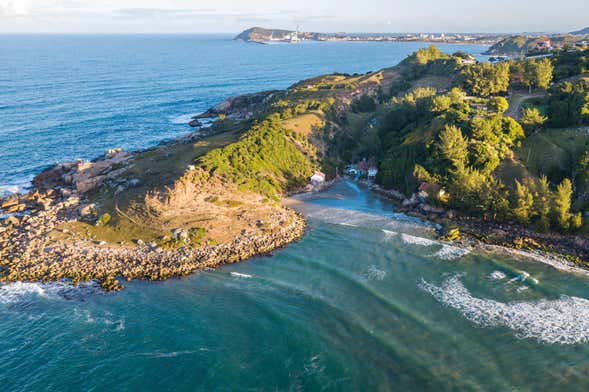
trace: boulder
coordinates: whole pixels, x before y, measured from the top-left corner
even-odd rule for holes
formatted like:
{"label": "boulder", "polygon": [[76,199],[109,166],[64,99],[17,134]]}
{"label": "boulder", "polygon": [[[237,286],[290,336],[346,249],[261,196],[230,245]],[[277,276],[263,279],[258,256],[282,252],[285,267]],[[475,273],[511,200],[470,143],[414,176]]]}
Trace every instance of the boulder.
{"label": "boulder", "polygon": [[97,209],[96,204],[92,203],[85,206],[80,209],[80,215],[83,217],[88,217],[95,216],[99,213]]}
{"label": "boulder", "polygon": [[175,229],[173,230],[172,231],[172,238],[175,240],[181,240],[185,241],[188,239],[189,235],[189,234],[188,230],[184,229]]}
{"label": "boulder", "polygon": [[10,199],[3,202],[0,206],[0,208],[5,209],[15,206],[19,204],[19,200],[15,198],[16,199]]}
{"label": "boulder", "polygon": [[7,211],[8,214],[19,212],[23,212],[26,208],[26,205],[24,204],[17,204],[8,208]]}
{"label": "boulder", "polygon": [[60,191],[61,196],[65,198],[67,198],[71,196],[72,195],[72,191],[70,189],[66,188],[61,188]]}
{"label": "boulder", "polygon": [[10,216],[4,220],[4,225],[9,226],[16,226],[20,224],[20,220],[16,217],[14,216]]}
{"label": "boulder", "polygon": [[201,127],[202,125],[202,124],[198,119],[194,119],[189,122],[189,126],[194,127]]}

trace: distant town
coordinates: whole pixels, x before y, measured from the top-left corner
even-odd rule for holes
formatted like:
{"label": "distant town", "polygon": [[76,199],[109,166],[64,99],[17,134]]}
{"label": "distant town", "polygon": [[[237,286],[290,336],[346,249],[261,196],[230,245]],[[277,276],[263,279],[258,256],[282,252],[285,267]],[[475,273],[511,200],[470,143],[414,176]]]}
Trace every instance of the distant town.
{"label": "distant town", "polygon": [[449,33],[422,33],[400,34],[359,34],[337,33],[325,33],[303,32],[298,30],[291,30],[269,29],[259,27],[255,27],[244,31],[234,39],[246,42],[267,43],[281,42],[282,43],[297,43],[303,41],[349,41],[372,42],[424,42],[447,43],[460,43],[493,44],[498,42],[506,36],[495,34],[471,34]]}
{"label": "distant town", "polygon": [[244,31],[234,38],[239,41],[264,44],[279,43],[299,43],[305,41],[319,41],[336,42],[340,41],[361,42],[416,42],[489,45],[490,47],[486,53],[495,61],[500,61],[508,58],[532,56],[543,56],[550,55],[553,51],[566,50],[583,50],[589,46],[589,30],[585,29],[569,33],[557,34],[531,34],[510,35],[506,34],[450,33],[364,34],[328,33],[302,32],[298,28],[293,30],[270,29],[259,27],[254,27]]}

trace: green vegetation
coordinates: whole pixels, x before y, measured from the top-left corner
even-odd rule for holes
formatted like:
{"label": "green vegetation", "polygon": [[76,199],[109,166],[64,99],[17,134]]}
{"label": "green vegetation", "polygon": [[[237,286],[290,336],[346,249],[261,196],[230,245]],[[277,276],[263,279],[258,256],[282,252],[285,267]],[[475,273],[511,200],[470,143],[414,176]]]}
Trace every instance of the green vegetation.
{"label": "green vegetation", "polygon": [[[446,54],[434,46],[419,50],[394,68],[363,75],[327,75],[297,83],[286,92],[275,92],[255,110],[255,121],[237,121],[230,115],[216,124],[219,134],[195,144],[179,144],[141,154],[123,176],[127,179],[138,178],[140,185],[115,198],[113,189],[92,196],[111,219],[101,217],[97,225],[87,230],[100,231],[113,238],[128,240],[130,236],[158,241],[163,246],[175,246],[174,240],[161,240],[168,235],[148,224],[141,231],[132,222],[133,217],[150,212],[137,206],[147,191],[163,186],[161,178],[175,180],[192,164],[201,175],[194,180],[236,185],[238,189],[256,193],[268,200],[277,200],[281,195],[305,186],[314,170],[320,168],[330,175],[350,163],[366,159],[380,167],[376,181],[385,188],[395,188],[410,196],[423,181],[431,185],[430,189],[444,189],[444,196],[433,195],[430,202],[487,219],[514,221],[543,230],[577,231],[582,225],[581,212],[589,206],[589,134],[574,127],[589,123],[589,84],[582,73],[587,71],[587,52],[558,53],[552,58],[516,60],[497,64],[481,63],[471,64],[464,53]],[[203,200],[206,206],[238,211],[245,207],[239,199],[212,196]],[[190,243],[200,244],[207,236],[201,222],[190,226]],[[119,205],[107,204],[115,199]]]}
{"label": "green vegetation", "polygon": [[372,112],[376,110],[376,104],[375,100],[371,97],[367,95],[363,95],[352,103],[351,108],[352,112],[361,113]]}
{"label": "green vegetation", "polygon": [[522,116],[520,120],[521,125],[522,125],[528,134],[541,128],[546,121],[547,117],[541,114],[538,108],[532,107],[534,108],[527,108],[523,109]]}
{"label": "green vegetation", "polygon": [[288,191],[306,184],[313,171],[313,165],[315,152],[313,147],[304,135],[287,130],[281,123],[279,115],[275,114],[255,125],[242,136],[239,141],[224,148],[211,151],[197,160],[197,164],[203,167],[210,175],[214,175],[230,181],[244,189],[262,194],[268,197],[275,198]]}
{"label": "green vegetation", "polygon": [[548,112],[549,122],[552,127],[559,128],[574,126],[584,124],[589,124],[589,82],[582,80],[576,83],[566,82],[560,83],[551,88],[548,100]]}
{"label": "green vegetation", "polygon": [[484,62],[475,65],[471,65],[465,68],[462,72],[465,87],[468,92],[477,96],[487,97],[496,94],[506,93],[509,86],[510,75],[508,63],[504,63],[492,64]]}
{"label": "green vegetation", "polygon": [[107,225],[110,221],[111,219],[111,215],[108,213],[104,213],[106,214],[101,215],[99,219],[96,222],[96,226],[103,226]]}
{"label": "green vegetation", "polygon": [[[501,220],[515,220],[524,225],[533,225],[542,232],[552,227],[563,231],[578,230],[583,219],[578,210],[585,204],[579,200],[579,194],[565,192],[568,180],[573,179],[589,188],[589,153],[583,165],[578,163],[585,144],[576,139],[570,143],[575,149],[573,157],[553,152],[537,153],[553,145],[555,150],[562,150],[560,135],[556,144],[542,140],[547,134],[546,126],[581,124],[587,111],[585,88],[578,84],[569,86],[566,82],[550,87],[555,71],[563,67],[563,60],[535,59],[492,64],[484,63],[462,66],[458,55],[448,56],[431,47],[417,52],[400,64],[404,79],[392,85],[394,97],[383,106],[375,105],[374,110],[358,109],[358,100],[351,106],[357,117],[349,115],[341,122],[337,140],[332,141],[332,149],[348,161],[370,158],[379,163],[378,182],[386,188],[396,188],[408,194],[414,192],[420,182],[436,184],[447,191],[445,200],[431,200],[483,218]],[[540,98],[524,106],[519,121],[505,115],[510,105],[504,96],[510,87],[549,91],[546,98]],[[450,74],[456,87],[445,93],[432,88],[422,87],[400,93],[411,85],[406,81],[427,78],[442,71]],[[563,105],[569,112],[562,116],[556,109]],[[558,166],[550,167],[551,158],[558,162]],[[365,124],[379,123],[376,128]]]}
{"label": "green vegetation", "polygon": [[508,110],[509,106],[508,100],[503,97],[493,97],[492,99],[491,97],[489,104],[490,104],[490,108],[496,112],[498,114],[503,114]]}

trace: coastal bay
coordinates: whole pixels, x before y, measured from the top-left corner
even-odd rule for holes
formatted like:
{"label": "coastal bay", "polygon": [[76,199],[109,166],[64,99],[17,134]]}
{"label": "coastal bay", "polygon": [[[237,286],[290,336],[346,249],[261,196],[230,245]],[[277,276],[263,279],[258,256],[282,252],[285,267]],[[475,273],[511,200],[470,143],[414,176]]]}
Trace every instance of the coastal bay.
{"label": "coastal bay", "polygon": [[[319,71],[288,81],[281,69],[268,81],[238,93],[254,93],[231,98],[231,93],[182,113],[182,123],[164,127],[171,138],[157,145],[139,137],[143,133],[153,136],[149,126],[139,129],[127,146],[128,132],[111,135],[124,149],[91,145],[93,134],[86,135],[87,146],[80,146],[92,161],[62,158],[50,154],[29,167],[35,189],[1,199],[12,218],[0,231],[3,281],[0,285],[0,350],[5,354],[0,369],[9,390],[67,389],[80,384],[86,389],[221,389],[332,390],[415,389],[424,390],[537,389],[556,384],[561,390],[585,389],[589,335],[589,294],[586,274],[559,270],[528,250],[513,251],[439,237],[467,215],[431,203],[412,189],[405,196],[398,190],[371,187],[372,181],[340,176],[344,166],[366,152],[341,148],[345,157],[334,163],[328,141],[367,140],[347,137],[355,132],[371,133],[401,103],[423,99],[405,91],[428,91],[442,107],[450,96],[479,116],[495,116],[486,99],[465,99],[462,94],[451,95],[452,79],[432,67],[412,78],[403,79],[412,59],[422,60],[422,51],[398,67],[367,59],[354,69],[318,76]],[[329,50],[328,42],[273,48],[247,46],[249,50],[270,50],[274,57],[282,51]],[[441,64],[464,68],[471,57],[438,55]],[[421,145],[428,130],[418,129],[398,144]],[[23,158],[10,157],[4,178],[11,182]],[[212,116],[212,127],[189,128],[188,122]],[[397,90],[388,101],[375,103],[384,93]],[[136,124],[145,114],[125,120]],[[386,198],[401,194],[397,204]],[[457,47],[442,48],[453,54]]]}

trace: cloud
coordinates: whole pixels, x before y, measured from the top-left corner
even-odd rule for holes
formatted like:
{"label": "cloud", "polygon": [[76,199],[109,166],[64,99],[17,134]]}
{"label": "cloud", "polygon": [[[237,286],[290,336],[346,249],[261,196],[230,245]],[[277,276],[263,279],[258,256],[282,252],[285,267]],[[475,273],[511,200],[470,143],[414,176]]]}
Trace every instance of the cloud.
{"label": "cloud", "polygon": [[22,16],[30,14],[31,8],[31,1],[27,0],[0,0],[0,15],[18,16]]}
{"label": "cloud", "polygon": [[[32,15],[38,12],[50,10],[55,7],[62,6],[64,2],[60,0],[0,0],[0,16],[9,16],[22,17]],[[67,0],[68,5],[74,3],[68,0]]]}

